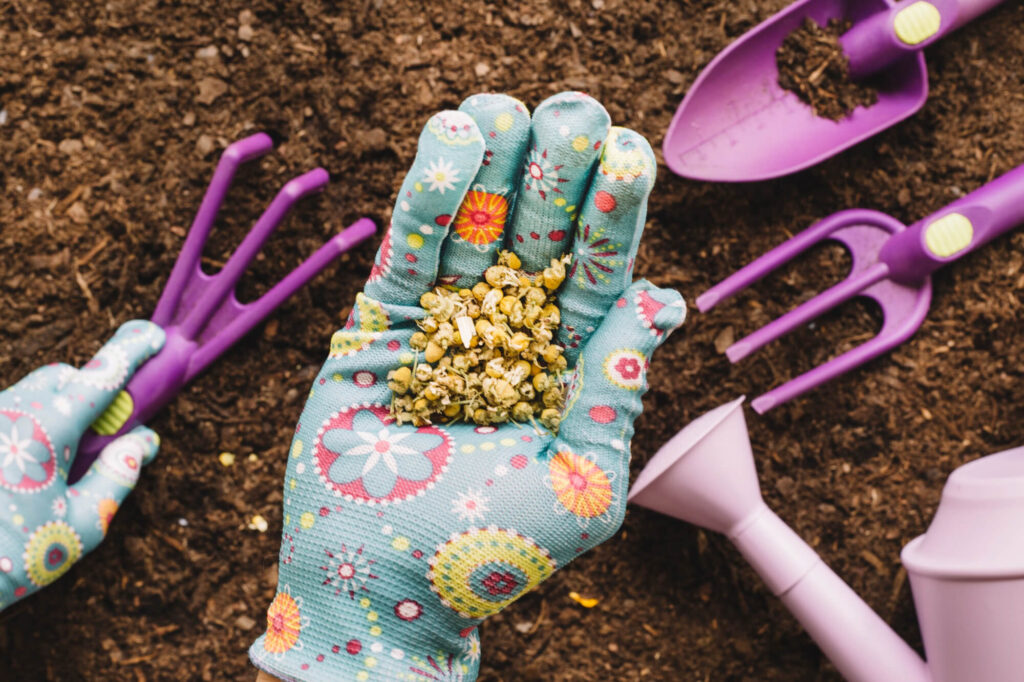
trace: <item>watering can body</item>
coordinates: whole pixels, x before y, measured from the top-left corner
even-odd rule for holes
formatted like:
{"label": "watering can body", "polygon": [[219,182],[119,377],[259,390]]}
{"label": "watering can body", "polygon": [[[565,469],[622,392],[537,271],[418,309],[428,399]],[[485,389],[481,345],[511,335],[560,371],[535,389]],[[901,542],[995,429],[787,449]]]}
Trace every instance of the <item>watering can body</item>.
{"label": "watering can body", "polygon": [[934,682],[1015,682],[1024,679],[1024,578],[997,579],[957,579],[908,572],[929,667]]}
{"label": "watering can body", "polygon": [[792,529],[764,504],[760,492],[740,398],[700,417],[663,446],[636,480],[629,501],[727,535],[849,682],[1019,682],[1024,679],[1024,533],[1019,533],[1019,520],[1024,518],[1024,447],[1000,453],[964,465],[949,477],[939,509],[927,533],[908,544],[901,555],[909,576],[928,661],[924,662]]}
{"label": "watering can body", "polygon": [[997,681],[1024,680],[1024,535],[1020,528],[1024,515],[1024,448],[1017,448],[971,461],[952,472],[943,490],[941,501],[927,532],[905,545],[900,557],[907,570],[930,669],[935,682]]}

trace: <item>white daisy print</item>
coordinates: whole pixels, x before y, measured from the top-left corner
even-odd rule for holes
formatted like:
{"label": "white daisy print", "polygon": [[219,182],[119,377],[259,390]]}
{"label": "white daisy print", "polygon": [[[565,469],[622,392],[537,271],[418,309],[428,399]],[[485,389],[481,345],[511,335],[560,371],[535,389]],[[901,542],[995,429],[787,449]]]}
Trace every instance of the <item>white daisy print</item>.
{"label": "white daisy print", "polygon": [[463,651],[463,655],[465,659],[471,662],[477,662],[480,658],[481,649],[479,637],[474,630],[469,636],[464,643]]}
{"label": "white daisy print", "polygon": [[54,399],[53,404],[56,410],[63,416],[70,416],[72,409],[72,405],[69,399],[64,396],[59,396]]}
{"label": "white daisy print", "polygon": [[67,512],[68,507],[66,499],[63,497],[54,498],[51,508],[53,515],[58,518],[64,518]]}
{"label": "white daisy print", "polygon": [[462,521],[474,522],[483,519],[485,514],[490,510],[487,506],[489,498],[485,497],[480,490],[469,489],[464,493],[458,493],[458,497],[452,501],[452,512],[456,514]]}
{"label": "white daisy print", "polygon": [[451,162],[443,158],[437,160],[430,163],[424,173],[424,181],[430,184],[428,187],[429,191],[436,191],[443,195],[446,191],[455,189],[454,183],[459,181],[459,171],[452,166]]}

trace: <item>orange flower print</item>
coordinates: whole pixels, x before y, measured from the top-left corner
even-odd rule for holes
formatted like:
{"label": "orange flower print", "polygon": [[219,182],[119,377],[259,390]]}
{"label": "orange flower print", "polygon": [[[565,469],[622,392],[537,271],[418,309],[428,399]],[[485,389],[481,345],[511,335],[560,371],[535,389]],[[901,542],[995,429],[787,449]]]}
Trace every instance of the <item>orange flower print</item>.
{"label": "orange flower print", "polygon": [[269,653],[281,654],[291,649],[297,642],[301,628],[301,621],[298,603],[293,599],[288,591],[281,591],[276,596],[269,608],[267,614],[267,631],[264,642],[264,647]]}
{"label": "orange flower print", "polygon": [[493,243],[502,236],[508,212],[508,201],[503,195],[474,190],[468,193],[457,214],[453,226],[456,234],[468,243],[479,246]]}
{"label": "orange flower print", "polygon": [[608,510],[612,502],[613,496],[609,476],[590,460],[568,451],[559,451],[549,463],[550,482],[560,504],[577,517],[588,519],[600,516]]}
{"label": "orange flower print", "polygon": [[98,516],[98,526],[105,536],[111,522],[118,509],[118,504],[113,498],[104,498],[99,501],[97,508]]}

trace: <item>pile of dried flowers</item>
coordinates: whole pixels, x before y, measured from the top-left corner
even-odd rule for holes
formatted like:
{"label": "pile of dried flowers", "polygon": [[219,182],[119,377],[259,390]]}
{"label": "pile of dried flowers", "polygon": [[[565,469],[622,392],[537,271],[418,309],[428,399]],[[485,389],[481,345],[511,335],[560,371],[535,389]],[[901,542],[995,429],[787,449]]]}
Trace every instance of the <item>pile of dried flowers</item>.
{"label": "pile of dried flowers", "polygon": [[560,324],[560,313],[554,293],[563,282],[570,256],[550,260],[550,266],[532,277],[521,270],[521,260],[511,251],[501,251],[497,264],[486,269],[483,280],[472,287],[453,290],[438,287],[420,297],[420,305],[428,312],[409,342],[417,357],[412,366],[401,366],[388,374],[388,384],[393,393],[390,413],[399,422],[421,426],[437,421],[448,422],[462,419],[479,424],[537,421],[547,429],[557,430],[565,400],[565,390],[560,376],[567,366],[562,347],[554,339]]}

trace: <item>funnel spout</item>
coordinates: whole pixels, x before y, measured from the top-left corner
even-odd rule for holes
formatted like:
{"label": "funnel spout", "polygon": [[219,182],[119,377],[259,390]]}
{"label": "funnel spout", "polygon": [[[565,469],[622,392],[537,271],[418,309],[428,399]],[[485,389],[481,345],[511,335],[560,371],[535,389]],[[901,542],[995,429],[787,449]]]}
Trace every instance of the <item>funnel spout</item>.
{"label": "funnel spout", "polygon": [[770,588],[784,603],[849,682],[933,682],[925,662],[821,560],[815,551],[765,505],[761,495],[740,398],[699,417],[663,446],[637,478],[628,498],[631,502],[727,535]]}
{"label": "funnel spout", "polygon": [[730,538],[748,561],[811,636],[823,652],[849,682],[932,682],[926,663],[842,580],[838,577],[802,539],[763,503],[758,515]]}

